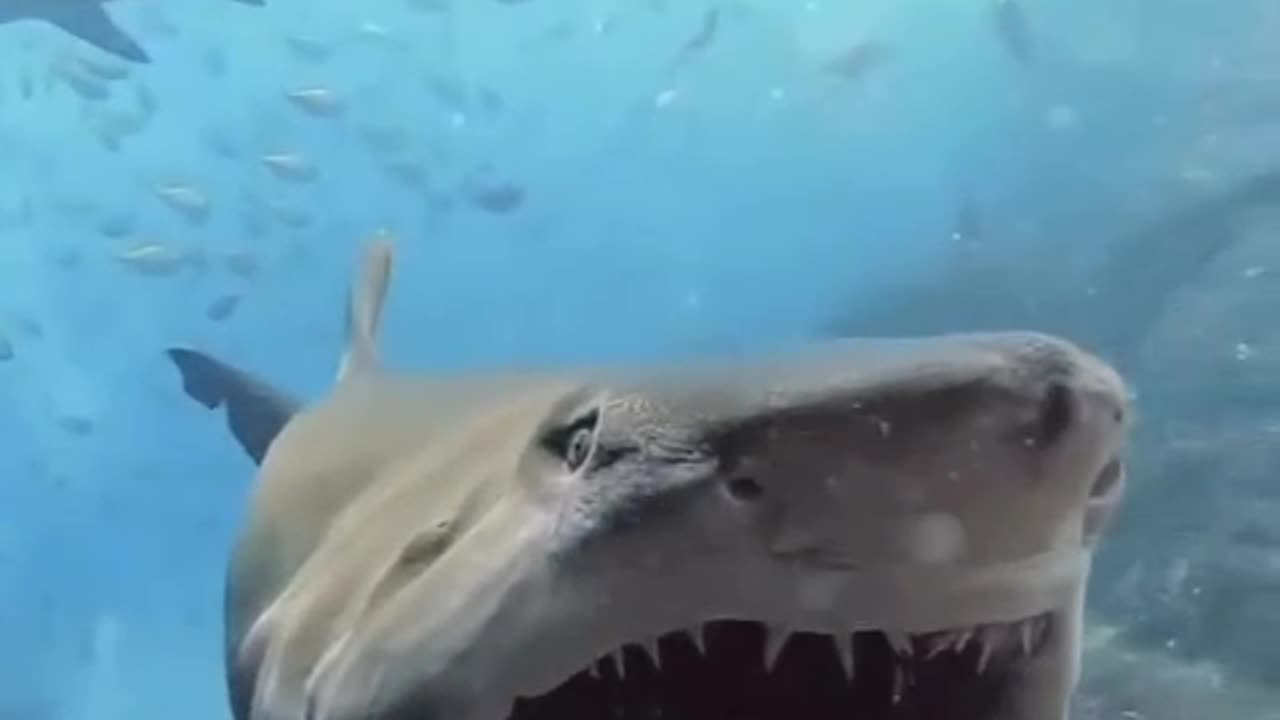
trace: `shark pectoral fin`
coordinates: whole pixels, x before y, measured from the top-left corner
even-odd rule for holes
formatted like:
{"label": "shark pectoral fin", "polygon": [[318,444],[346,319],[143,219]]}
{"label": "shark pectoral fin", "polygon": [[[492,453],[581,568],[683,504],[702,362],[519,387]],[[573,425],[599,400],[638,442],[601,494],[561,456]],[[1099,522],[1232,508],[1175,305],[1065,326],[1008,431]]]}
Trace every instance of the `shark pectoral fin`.
{"label": "shark pectoral fin", "polygon": [[150,57],[140,44],[114,22],[99,2],[85,2],[63,3],[48,2],[43,9],[42,18],[63,30],[95,46],[103,51],[134,62],[149,63]]}
{"label": "shark pectoral fin", "polygon": [[377,337],[385,299],[389,286],[393,261],[393,250],[390,237],[384,232],[380,232],[368,243],[361,272],[351,289],[346,317],[347,331],[347,344],[338,373],[338,383],[350,375],[371,371],[378,366],[377,347]]}
{"label": "shark pectoral fin", "polygon": [[296,401],[244,372],[200,352],[182,348],[171,348],[166,352],[181,373],[185,393],[210,410],[225,404],[228,424],[234,437],[256,464],[260,465],[270,445],[288,421],[298,412],[299,406]]}

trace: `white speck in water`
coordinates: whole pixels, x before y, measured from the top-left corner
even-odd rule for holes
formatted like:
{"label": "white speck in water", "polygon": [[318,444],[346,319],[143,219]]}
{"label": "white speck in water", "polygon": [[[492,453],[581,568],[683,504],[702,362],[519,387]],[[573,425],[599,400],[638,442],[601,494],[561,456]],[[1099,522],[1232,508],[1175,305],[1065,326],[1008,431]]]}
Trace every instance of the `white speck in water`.
{"label": "white speck in water", "polygon": [[966,542],[966,535],[963,525],[957,517],[948,513],[928,513],[917,516],[908,522],[907,529],[908,549],[913,560],[923,564],[937,564],[953,562],[964,554]]}
{"label": "white speck in water", "polygon": [[1048,117],[1048,125],[1050,129],[1057,131],[1064,131],[1074,129],[1078,124],[1078,115],[1075,109],[1068,105],[1056,105],[1049,110]]}
{"label": "white speck in water", "polygon": [[113,614],[102,614],[96,618],[93,629],[92,648],[94,662],[110,664],[116,660],[120,649],[122,629],[120,621]]}
{"label": "white speck in water", "polygon": [[816,12],[819,8],[819,3],[813,0],[807,1],[804,6],[804,9],[809,12]]}
{"label": "white speck in water", "polygon": [[455,128],[460,128],[466,125],[467,119],[463,113],[457,112],[451,114],[450,121],[451,126]]}
{"label": "white speck in water", "polygon": [[1254,349],[1247,343],[1243,342],[1239,342],[1235,345],[1234,354],[1237,360],[1241,361],[1245,361],[1253,357],[1255,353]]}
{"label": "white speck in water", "polygon": [[769,97],[772,101],[779,102],[785,99],[785,91],[779,87],[774,87],[769,90]]}
{"label": "white speck in water", "polygon": [[1257,278],[1267,272],[1267,268],[1264,266],[1253,266],[1244,270],[1243,273],[1244,278],[1249,279]]}
{"label": "white speck in water", "polygon": [[678,98],[680,93],[678,89],[673,88],[662,91],[655,97],[654,102],[656,108],[663,108],[669,106]]}
{"label": "white speck in water", "polygon": [[702,304],[702,297],[697,291],[690,291],[685,298],[685,304],[688,309],[692,310],[696,310],[700,308]]}

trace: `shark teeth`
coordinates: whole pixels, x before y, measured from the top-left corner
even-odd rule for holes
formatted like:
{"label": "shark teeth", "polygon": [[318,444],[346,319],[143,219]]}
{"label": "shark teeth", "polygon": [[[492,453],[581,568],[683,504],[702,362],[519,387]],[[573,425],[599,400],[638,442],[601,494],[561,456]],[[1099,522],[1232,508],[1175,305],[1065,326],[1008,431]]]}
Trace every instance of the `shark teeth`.
{"label": "shark teeth", "polygon": [[1018,629],[1020,650],[1024,656],[1029,656],[1032,654],[1036,631],[1032,622],[1026,622],[1018,624]]}
{"label": "shark teeth", "polygon": [[[611,665],[619,679],[625,679],[625,657],[622,649],[618,648],[607,655],[599,662],[604,665]],[[595,674],[599,676],[598,670]]]}
{"label": "shark teeth", "polygon": [[902,700],[905,689],[907,684],[907,680],[904,668],[898,664],[894,668],[891,698],[893,705],[898,705]]}
{"label": "shark teeth", "polygon": [[[920,644],[926,660],[935,658],[946,652],[963,653],[975,642],[979,647],[976,668],[979,674],[985,672],[993,655],[998,652],[1017,651],[1023,658],[1033,655],[1038,644],[1043,640],[1048,622],[1043,618],[1034,618],[1014,623],[992,624],[937,633],[922,637]],[[907,657],[912,654],[910,643],[887,633],[889,644],[899,656]]]}
{"label": "shark teeth", "polygon": [[638,645],[645,653],[652,663],[655,669],[661,669],[661,656],[657,638],[653,638]]}
{"label": "shark teeth", "polygon": [[772,625],[766,627],[766,631],[764,647],[764,666],[767,673],[772,671],[791,633],[784,627]]}
{"label": "shark teeth", "polygon": [[705,657],[707,653],[707,641],[706,637],[707,629],[707,625],[700,625],[695,628],[685,631],[689,638],[700,655]]}
{"label": "shark teeth", "polygon": [[[893,662],[890,698],[894,705],[901,703],[914,683],[912,662],[928,661],[949,653],[958,655],[972,652],[974,671],[981,675],[989,670],[995,657],[1031,657],[1045,640],[1049,627],[1048,615],[1011,623],[994,623],[927,633],[910,633],[899,631],[883,631],[879,633],[892,653]],[[812,635],[808,630],[796,630],[783,624],[760,624],[764,632],[760,659],[767,674],[774,672],[790,640],[797,635]],[[855,679],[857,652],[856,632],[827,634],[834,658],[845,678],[851,682]],[[608,674],[620,680],[626,679],[627,670],[623,647],[606,654],[587,669],[593,678],[602,679]],[[700,624],[679,631],[688,641],[700,659],[710,658],[708,639],[710,624]],[[653,670],[663,670],[663,659],[659,639],[655,637],[627,644],[648,658]],[[613,665],[613,672],[607,672],[607,665]]]}
{"label": "shark teeth", "polygon": [[911,638],[908,634],[899,632],[887,631],[885,634],[891,647],[898,656],[903,657],[907,657],[913,655],[913,646]]}
{"label": "shark teeth", "polygon": [[845,675],[850,680],[854,679],[855,669],[854,637],[850,634],[841,634],[833,637],[837,655]]}

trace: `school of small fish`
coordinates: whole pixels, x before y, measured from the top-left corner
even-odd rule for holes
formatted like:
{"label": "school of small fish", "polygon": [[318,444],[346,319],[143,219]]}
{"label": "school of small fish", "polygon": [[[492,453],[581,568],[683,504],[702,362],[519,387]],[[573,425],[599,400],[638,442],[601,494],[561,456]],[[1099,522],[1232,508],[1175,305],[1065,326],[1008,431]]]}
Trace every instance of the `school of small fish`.
{"label": "school of small fish", "polygon": [[[268,235],[292,235],[324,223],[325,202],[307,202],[303,194],[340,172],[286,132],[265,133],[275,140],[247,137],[213,122],[182,137],[219,161],[241,164],[262,190],[234,194],[201,179],[201,168],[170,168],[136,183],[150,200],[112,207],[70,196],[44,203],[32,193],[14,203],[0,202],[0,237],[32,226],[40,213],[56,212],[103,239],[103,266],[154,280],[219,271],[223,289],[200,300],[200,313],[207,322],[222,323],[233,317],[271,264],[261,251]],[[413,41],[386,24],[364,19],[343,35],[289,29],[277,37],[280,60],[312,80],[276,88],[279,122],[338,127],[353,147],[361,148],[392,191],[415,193],[429,214],[468,212],[499,218],[519,213],[538,198],[528,185],[496,158],[460,157],[445,138],[379,111],[366,96],[320,80],[342,54]],[[7,104],[75,103],[86,135],[106,153],[128,154],[130,145],[164,120],[164,93],[153,87],[152,66],[166,62],[153,46],[185,39],[178,10],[155,0],[136,0],[146,8],[135,28],[93,3],[75,5],[82,0],[49,0],[50,6],[66,3],[91,18],[106,19],[127,43],[113,48],[72,20],[48,23],[48,32],[60,41],[33,63],[0,68],[0,114]],[[667,52],[665,82],[650,98],[652,109],[667,111],[684,102],[689,90],[681,85],[680,76],[714,53],[739,20],[743,7],[715,0],[683,15],[684,34],[654,52]],[[429,67],[422,88],[453,128],[469,127],[507,112],[510,104],[502,91],[447,67]],[[585,16],[562,16],[544,28],[530,30],[530,49],[580,38],[616,38],[641,21],[635,13],[602,9]],[[844,47],[813,67],[811,77],[841,83],[858,82],[895,56],[883,41],[853,33]],[[1029,19],[1021,0],[988,0],[991,33],[1014,63],[1024,67],[1034,59]],[[16,312],[0,317],[0,365],[22,359],[22,344],[40,340],[38,325]],[[403,0],[404,9],[423,18],[452,24],[459,0]],[[215,78],[234,72],[227,48],[194,48],[199,67]],[[0,0],[0,50],[5,50],[17,21],[49,17],[8,14]],[[243,243],[221,248],[206,236],[226,222],[239,228]],[[76,249],[58,251],[54,261],[63,269],[81,266],[85,252]],[[59,424],[76,435],[92,432],[92,421],[64,417]],[[652,0],[638,4],[658,19],[674,11],[669,2]],[[177,220],[184,231],[152,231],[156,212]],[[244,9],[236,22],[253,22],[254,13],[269,12],[273,2],[237,0],[244,5],[268,6],[268,10]],[[534,0],[490,0],[516,13],[541,4]],[[290,236],[294,249],[286,258],[306,257],[305,241]],[[785,88],[765,86],[761,93],[775,101],[786,97]],[[210,108],[220,105],[217,97],[207,97]]]}

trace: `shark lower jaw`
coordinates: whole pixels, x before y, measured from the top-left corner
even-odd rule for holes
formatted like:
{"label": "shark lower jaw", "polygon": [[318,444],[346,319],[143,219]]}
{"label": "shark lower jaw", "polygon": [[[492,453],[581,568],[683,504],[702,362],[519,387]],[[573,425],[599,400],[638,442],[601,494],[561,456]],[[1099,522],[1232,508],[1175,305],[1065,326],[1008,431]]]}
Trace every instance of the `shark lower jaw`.
{"label": "shark lower jaw", "polygon": [[997,622],[919,633],[890,630],[864,630],[836,633],[794,632],[758,621],[720,620],[666,633],[656,640],[621,645],[575,673],[550,692],[514,701],[507,720],[563,720],[577,718],[662,718],[669,720],[720,718],[751,718],[759,720],[882,718],[950,718],[974,720],[996,717],[1011,691],[1031,672],[1059,672],[1057,664],[1041,662],[1063,643],[1054,634],[1071,631],[1061,612],[1051,611],[1010,622]]}
{"label": "shark lower jaw", "polygon": [[[902,598],[895,613],[879,598],[861,608],[836,600],[845,611],[797,611],[793,622],[777,622],[788,614],[775,605],[767,622],[750,610],[719,614],[708,622],[669,622],[679,615],[660,612],[668,621],[642,620],[644,605],[615,607],[632,630],[621,635],[608,631],[604,616],[579,618],[575,633],[561,634],[560,647],[583,660],[560,664],[558,677],[548,677],[544,663],[537,691],[516,694],[504,717],[508,720],[571,720],[577,718],[661,718],[665,720],[725,718],[764,720],[873,718],[879,720],[1063,720],[1075,678],[1081,604],[1092,555],[1086,550],[1060,551],[943,580],[911,571],[911,585],[896,577]],[[614,638],[581,655],[586,636],[602,637],[598,631]],[[865,586],[883,587],[895,584],[876,577]],[[550,645],[538,655],[545,662],[555,657]]]}

